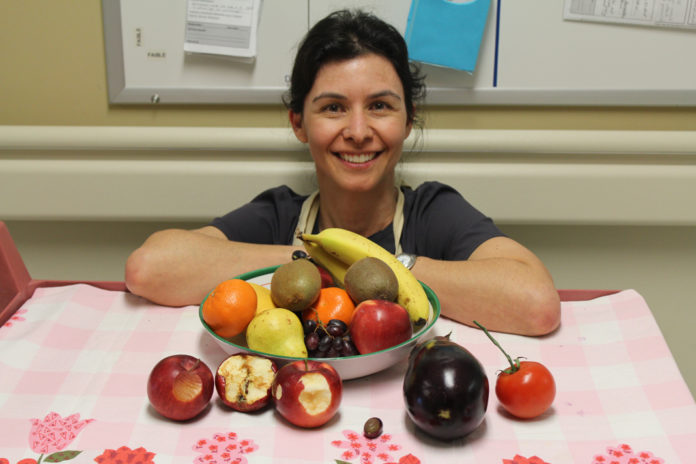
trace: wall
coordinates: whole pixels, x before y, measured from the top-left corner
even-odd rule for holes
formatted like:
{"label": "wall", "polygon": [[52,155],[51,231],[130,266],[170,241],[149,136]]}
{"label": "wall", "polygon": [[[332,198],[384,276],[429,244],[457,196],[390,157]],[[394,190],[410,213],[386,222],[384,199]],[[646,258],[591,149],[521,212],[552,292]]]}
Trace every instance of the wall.
{"label": "wall", "polygon": [[[0,161],[26,175],[32,181],[0,195],[0,220],[6,221],[34,278],[120,280],[126,255],[151,231],[167,226],[198,226],[210,213],[206,206],[221,199],[191,196],[200,211],[188,217],[169,217],[161,211],[151,211],[151,221],[129,201],[122,214],[75,214],[92,209],[78,205],[60,207],[57,215],[40,209],[41,200],[49,198],[44,187],[52,185],[70,201],[80,196],[60,182],[69,182],[73,166],[83,189],[102,188],[99,181],[88,182],[91,173],[105,174],[112,162],[119,166],[143,166],[150,162],[153,173],[160,167],[176,170],[177,162],[247,163],[304,162],[301,150],[241,153],[218,148],[209,150],[130,147],[106,149],[88,141],[97,130],[125,127],[156,128],[286,128],[285,111],[281,106],[110,107],[107,103],[100,2],[77,2],[66,0],[10,0],[0,3],[0,123],[6,140],[17,126],[37,126],[24,140],[0,141]],[[593,203],[566,213],[585,217],[585,221],[570,221],[552,206],[556,191],[549,191],[544,215],[529,222],[529,209],[517,217],[499,190],[494,197],[480,183],[475,187],[476,204],[499,220],[503,229],[539,254],[547,262],[559,288],[635,288],[646,297],[691,388],[696,393],[696,370],[691,356],[696,346],[688,330],[696,321],[696,311],[686,289],[692,288],[696,259],[693,208],[683,209],[689,197],[670,196],[674,201],[651,204],[653,212],[663,209],[667,219],[649,215],[640,220],[639,203],[630,220],[612,221],[609,213],[601,217],[591,212],[604,198],[625,205],[632,199],[621,195],[621,189],[586,191],[593,196]],[[469,130],[481,130],[489,135],[488,142],[495,142],[500,134],[525,133],[545,137],[558,132],[569,138],[572,131],[599,131],[627,146],[636,148],[619,134],[637,135],[640,131],[678,131],[658,134],[651,144],[659,147],[659,135],[670,145],[669,135],[693,136],[696,120],[695,108],[444,107],[427,108],[427,126],[437,130],[451,130],[465,138],[457,146],[473,140]],[[459,159],[452,148],[439,155],[425,153],[415,160],[427,168],[433,156],[450,164],[483,168],[477,172],[493,177],[499,172],[516,172],[521,160],[528,175],[522,188],[538,202],[544,198],[532,185],[540,168],[551,167],[575,174],[576,185],[587,179],[600,179],[602,187],[613,183],[612,174],[627,173],[623,179],[635,195],[644,181],[648,183],[642,199],[663,195],[673,177],[683,187],[696,166],[693,149],[666,156],[658,150],[608,155],[579,149],[570,154],[560,151],[543,154],[527,153],[523,150],[477,155],[471,150]],[[68,126],[82,133],[79,151],[66,146],[56,151],[35,138],[53,134],[46,126]],[[649,183],[652,170],[660,174],[660,183]],[[31,211],[26,217],[16,212],[26,204]],[[137,183],[137,188],[147,189],[147,176]],[[167,205],[167,198],[159,198],[150,205]],[[244,199],[230,198],[229,207]],[[148,197],[158,197],[154,187]],[[186,190],[185,183],[173,187]],[[601,172],[611,173],[602,180]]]}

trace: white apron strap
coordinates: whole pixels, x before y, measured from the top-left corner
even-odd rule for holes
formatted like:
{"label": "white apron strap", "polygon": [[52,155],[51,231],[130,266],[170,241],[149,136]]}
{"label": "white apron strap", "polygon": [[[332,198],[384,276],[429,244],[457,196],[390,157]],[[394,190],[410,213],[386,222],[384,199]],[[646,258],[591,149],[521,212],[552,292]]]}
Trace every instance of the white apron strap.
{"label": "white apron strap", "polygon": [[[302,241],[297,237],[301,233],[311,233],[314,228],[319,208],[318,191],[311,193],[302,205],[292,245],[295,246],[302,246]],[[402,252],[400,243],[401,235],[403,230],[404,218],[403,212],[404,196],[400,188],[397,188],[397,199],[392,226],[393,230],[396,250],[396,255]]]}
{"label": "white apron strap", "polygon": [[292,245],[302,247],[302,242],[298,237],[299,234],[304,233],[312,233],[318,212],[319,206],[318,196],[319,192],[318,189],[308,196],[303,203],[301,209],[300,214],[295,232]]}
{"label": "white apron strap", "polygon": [[400,243],[403,229],[404,221],[403,206],[404,208],[404,195],[401,189],[397,187],[397,192],[398,192],[396,205],[392,224],[394,236],[395,246],[395,255],[401,254],[402,250]]}

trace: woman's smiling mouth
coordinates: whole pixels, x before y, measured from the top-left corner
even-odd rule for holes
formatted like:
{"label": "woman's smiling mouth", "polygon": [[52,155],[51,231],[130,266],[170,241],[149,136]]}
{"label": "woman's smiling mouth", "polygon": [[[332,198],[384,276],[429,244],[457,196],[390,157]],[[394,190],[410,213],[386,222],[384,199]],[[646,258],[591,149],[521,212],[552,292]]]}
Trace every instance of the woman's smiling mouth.
{"label": "woman's smiling mouth", "polygon": [[342,152],[338,153],[333,153],[337,156],[344,161],[350,163],[359,164],[366,163],[372,160],[378,156],[381,152],[354,153],[349,153]]}

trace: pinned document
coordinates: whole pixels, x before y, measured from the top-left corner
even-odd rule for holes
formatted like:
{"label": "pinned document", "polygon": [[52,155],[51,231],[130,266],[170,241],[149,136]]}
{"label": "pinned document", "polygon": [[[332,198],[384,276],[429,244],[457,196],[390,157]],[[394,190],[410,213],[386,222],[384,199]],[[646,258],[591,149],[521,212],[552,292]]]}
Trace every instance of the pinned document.
{"label": "pinned document", "polygon": [[405,37],[408,45],[410,59],[428,64],[452,68],[472,73],[475,69],[486,24],[491,0],[473,0],[464,3],[445,0],[412,0],[407,24]]}
{"label": "pinned document", "polygon": [[184,51],[188,52],[223,55],[235,57],[245,60],[253,60],[257,52],[257,33],[261,4],[261,0],[188,0],[187,6],[186,29]]}

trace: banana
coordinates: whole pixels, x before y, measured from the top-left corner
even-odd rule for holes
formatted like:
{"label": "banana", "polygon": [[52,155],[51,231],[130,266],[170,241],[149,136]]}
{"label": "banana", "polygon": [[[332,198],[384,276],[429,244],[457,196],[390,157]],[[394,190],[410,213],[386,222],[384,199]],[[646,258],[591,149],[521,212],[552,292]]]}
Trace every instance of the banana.
{"label": "banana", "polygon": [[323,249],[318,243],[306,241],[307,242],[303,242],[306,250],[315,263],[326,269],[333,278],[335,284],[343,289],[344,285],[344,279],[348,266]]}
{"label": "banana", "polygon": [[[390,266],[397,278],[399,285],[397,302],[407,310],[415,330],[426,324],[429,314],[429,302],[425,291],[413,274],[390,253],[382,247],[367,238],[348,230],[337,228],[327,228],[316,234],[300,234],[300,238],[303,242],[307,251],[320,265],[324,265],[321,259],[332,258],[335,266],[336,261],[343,264],[342,268],[347,270],[350,265],[360,259],[370,256],[380,259]],[[316,259],[313,253],[317,254]],[[317,252],[321,250],[322,254]]]}

